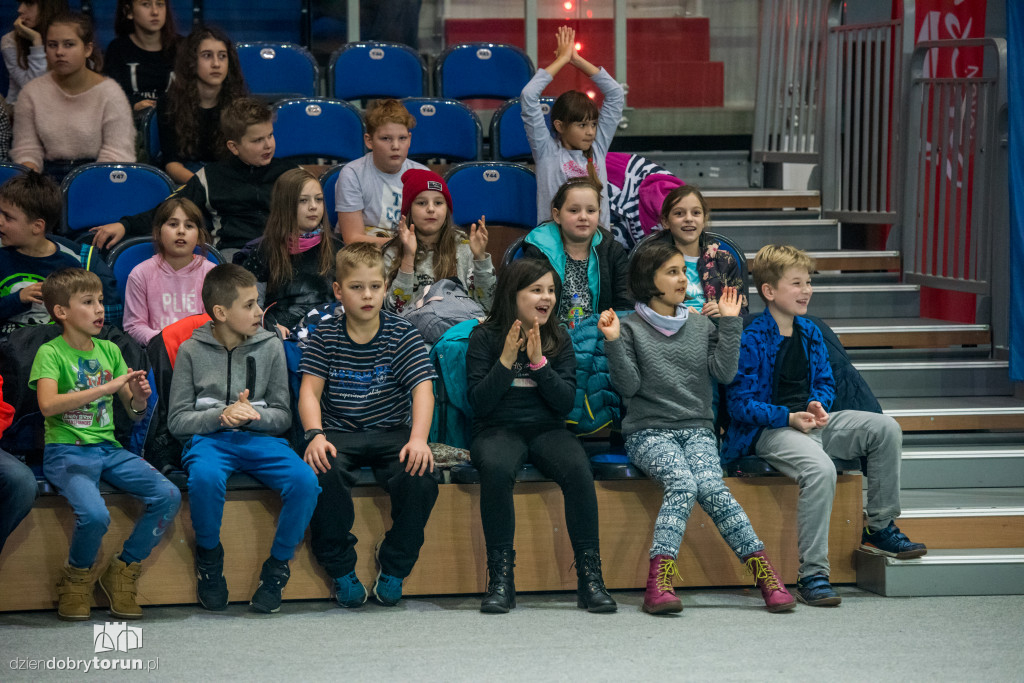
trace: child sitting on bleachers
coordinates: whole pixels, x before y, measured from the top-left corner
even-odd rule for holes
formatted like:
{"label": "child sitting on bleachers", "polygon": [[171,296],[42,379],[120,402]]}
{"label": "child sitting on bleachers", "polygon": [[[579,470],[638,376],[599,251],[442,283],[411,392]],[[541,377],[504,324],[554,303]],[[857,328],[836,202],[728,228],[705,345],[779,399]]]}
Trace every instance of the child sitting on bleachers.
{"label": "child sitting on bleachers", "polygon": [[836,470],[831,458],[847,459],[866,457],[867,496],[861,550],[902,559],[920,557],[928,552],[924,544],[911,542],[893,523],[900,514],[900,464],[903,437],[898,422],[886,415],[847,409],[829,413],[835,394],[835,384],[822,334],[815,324],[805,317],[812,294],[811,277],[815,262],[806,253],[790,246],[768,245],[760,249],[750,267],[757,291],[768,307],[744,329],[737,376],[728,388],[727,401],[732,420],[723,442],[721,456],[723,463],[753,453],[800,484],[797,513],[799,562],[798,600],[812,606],[837,606],[842,600],[829,583],[828,543],[830,518],[836,485]]}
{"label": "child sitting on bleachers", "polygon": [[220,538],[227,479],[235,471],[247,472],[282,495],[282,508],[273,545],[260,573],[260,582],[249,603],[256,610],[267,614],[279,611],[282,591],[290,576],[288,563],[303,538],[319,494],[316,478],[281,435],[292,423],[284,349],[276,334],[262,329],[255,277],[235,264],[221,264],[209,272],[202,287],[203,304],[213,321],[200,327],[178,348],[171,385],[168,426],[173,435],[188,442],[181,461],[187,473],[191,517],[196,539],[197,590],[200,603],[208,610],[222,610],[227,606],[229,594],[223,574],[224,551]]}
{"label": "child sitting on bleachers", "polygon": [[632,301],[627,290],[628,258],[624,250],[599,223],[601,200],[600,191],[589,178],[577,178],[564,183],[555,194],[550,207],[550,220],[529,232],[523,245],[523,256],[529,258],[546,258],[564,283],[556,312],[558,319],[569,324],[571,330],[578,321],[598,312],[610,308],[620,310],[632,308]]}
{"label": "child sitting on bleachers", "polygon": [[43,304],[42,282],[53,271],[81,265],[75,255],[62,249],[48,235],[60,221],[62,206],[60,191],[52,179],[31,171],[13,177],[0,187],[0,274],[0,337],[5,337],[15,329],[28,325],[50,323],[50,316]]}
{"label": "child sitting on bleachers", "polygon": [[382,246],[396,235],[399,218],[402,213],[402,175],[411,169],[426,170],[426,166],[407,158],[415,119],[397,99],[372,101],[364,117],[365,127],[364,142],[370,151],[363,157],[346,164],[341,171],[335,189],[335,207],[338,218],[338,230],[345,245],[365,240]]}
{"label": "child sitting on bleachers", "polygon": [[57,15],[68,11],[68,4],[66,0],[25,0],[18,4],[18,17],[13,24],[13,30],[3,35],[0,46],[9,78],[7,97],[8,103],[13,105],[16,101],[20,90],[30,81],[46,73],[47,69],[43,32],[52,19]]}
{"label": "child sitting on bleachers", "polygon": [[224,157],[225,138],[221,113],[234,101],[245,96],[247,91],[236,50],[230,38],[217,27],[205,26],[194,31],[178,44],[172,83],[157,104],[157,118],[164,169],[177,184],[187,183],[201,167]]}
{"label": "child sitting on bleachers", "polygon": [[[274,159],[275,144],[273,133],[272,113],[266,105],[252,98],[240,98],[230,103],[221,115],[221,128],[231,158],[205,166],[191,179],[170,196],[188,198],[209,213],[207,219],[213,242],[227,260],[248,242],[262,236],[265,228],[273,185],[284,172],[296,166],[292,162]],[[123,217],[120,222],[93,228],[95,245],[101,248],[113,246],[127,234],[133,237],[151,232],[155,209],[135,215]]]}
{"label": "child sitting on bleachers", "polygon": [[[578,54],[575,45],[575,31],[567,26],[559,27],[555,61],[545,68],[539,69],[521,93],[521,112],[530,146],[536,165],[538,223],[548,220],[548,206],[560,186],[571,178],[588,177],[601,193],[599,208],[601,226],[611,226],[607,187],[608,179],[605,158],[620,119],[625,101],[623,87],[602,68],[598,68]],[[587,94],[573,89],[561,94],[551,107],[550,118],[557,137],[553,139],[546,124],[540,101],[541,94],[563,67],[570,64],[592,79],[601,91],[604,101],[600,111]]]}
{"label": "child sitting on bleachers", "polygon": [[12,160],[34,170],[44,172],[59,182],[75,167],[92,162],[135,162],[135,132],[130,105],[117,83],[101,75],[102,58],[96,45],[92,19],[81,13],[64,13],[55,18],[46,29],[48,73],[30,82],[22,89],[15,112]]}
{"label": "child sitting on bleachers", "polygon": [[291,329],[310,309],[333,300],[332,284],[335,258],[338,247],[326,221],[323,191],[317,179],[305,169],[293,168],[281,175],[274,185],[270,206],[270,213],[263,236],[242,265],[255,275],[260,287],[267,329],[275,327],[283,338],[287,338]]}
{"label": "child sitting on bleachers", "polygon": [[110,601],[110,613],[117,618],[139,618],[143,614],[135,599],[142,561],[149,555],[175,516],[180,503],[180,491],[142,458],[122,448],[114,436],[113,395],[117,394],[125,410],[135,422],[145,417],[150,390],[145,371],[128,369],[117,345],[94,337],[102,330],[104,319],[101,282],[96,275],[79,268],[67,268],[48,275],[41,290],[48,312],[62,329],[62,335],[42,345],[32,365],[29,386],[37,392],[39,408],[45,418],[44,474],[75,511],[76,521],[67,562],[57,585],[59,617],[69,620],[89,620],[92,588],[91,569],[111,519],[97,484],[103,479],[144,502],[144,511],[119,555],[113,555],[98,582]]}
{"label": "child sitting on bleachers", "polygon": [[723,481],[716,437],[713,430],[712,397],[715,382],[727,383],[735,376],[742,326],[738,293],[732,286],[724,289],[717,309],[721,320],[717,327],[705,316],[687,314],[688,278],[685,260],[672,244],[660,240],[640,247],[630,263],[630,290],[637,300],[636,313],[622,322],[610,308],[602,313],[598,324],[604,336],[612,382],[625,401],[627,412],[622,424],[629,459],[664,488],[663,502],[655,524],[643,610],[652,614],[680,612],[683,607],[673,590],[672,577],[678,575],[675,561],[694,502],[699,502],[735,554],[752,573],[770,612],[792,609],[796,603],[778,578],[750,521]]}
{"label": "child sitting on bleachers", "polygon": [[194,203],[182,197],[173,197],[163,202],[157,209],[153,225],[153,242],[156,254],[133,268],[127,279],[125,293],[124,330],[137,341],[144,346],[166,326],[182,318],[205,311],[199,294],[205,275],[216,265],[206,259],[204,253],[194,254],[197,245],[206,245],[211,239],[203,221],[202,213]]}
{"label": "child sitting on bleachers", "polygon": [[486,251],[488,236],[484,216],[470,227],[468,236],[453,225],[451,195],[443,179],[432,171],[415,169],[403,173],[401,213],[397,235],[382,249],[389,282],[385,310],[408,315],[410,304],[417,301],[425,288],[441,279],[458,279],[467,294],[480,305],[484,314],[490,309],[495,283],[495,273],[491,256]]}
{"label": "child sitting on bleachers", "polygon": [[367,600],[367,591],[356,576],[356,539],[351,532],[354,516],[351,490],[360,467],[368,466],[390,497],[392,525],[377,548],[378,575],[371,592],[382,605],[393,606],[401,599],[403,579],[412,571],[424,541],[424,529],[438,494],[432,453],[427,443],[434,404],[432,380],[437,378],[421,337],[409,321],[381,310],[386,289],[382,256],[375,245],[361,242],[338,251],[334,287],[345,312],[319,324],[307,341],[299,370],[302,374],[299,407],[306,445],[304,460],[317,473],[322,491],[310,524],[313,554],[333,581],[336,600],[342,607],[359,607]]}
{"label": "child sitting on bleachers", "polygon": [[137,117],[157,105],[157,100],[168,88],[172,80],[176,47],[179,40],[171,4],[163,0],[118,0],[115,11],[114,30],[116,36],[106,48],[104,73],[115,80],[125,93]]}

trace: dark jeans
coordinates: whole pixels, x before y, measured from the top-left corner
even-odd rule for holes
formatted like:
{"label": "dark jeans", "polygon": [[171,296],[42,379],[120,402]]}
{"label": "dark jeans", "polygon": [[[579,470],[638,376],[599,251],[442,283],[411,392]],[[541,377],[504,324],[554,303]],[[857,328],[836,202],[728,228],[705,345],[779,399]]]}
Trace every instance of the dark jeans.
{"label": "dark jeans", "polygon": [[9,535],[27,515],[31,509],[37,493],[37,484],[32,469],[5,451],[0,450],[0,552]]}
{"label": "dark jeans", "polygon": [[411,572],[424,541],[424,529],[438,494],[438,484],[430,471],[418,477],[405,472],[405,464],[399,461],[399,453],[410,437],[409,428],[385,431],[350,432],[326,431],[326,437],[338,450],[329,471],[318,476],[321,492],[310,525],[313,554],[331,578],[339,578],[353,571],[356,563],[356,538],[351,532],[355,515],[351,492],[360,467],[371,467],[378,482],[390,496],[392,527],[386,533],[378,555],[382,572],[402,579]]}
{"label": "dark jeans", "polygon": [[497,426],[484,429],[474,437],[470,450],[472,464],[480,471],[481,515],[486,545],[490,547],[512,546],[514,540],[515,520],[513,493],[516,475],[526,462],[531,463],[560,486],[564,497],[566,525],[574,551],[599,548],[598,508],[590,463],[578,439],[563,427],[549,428]]}

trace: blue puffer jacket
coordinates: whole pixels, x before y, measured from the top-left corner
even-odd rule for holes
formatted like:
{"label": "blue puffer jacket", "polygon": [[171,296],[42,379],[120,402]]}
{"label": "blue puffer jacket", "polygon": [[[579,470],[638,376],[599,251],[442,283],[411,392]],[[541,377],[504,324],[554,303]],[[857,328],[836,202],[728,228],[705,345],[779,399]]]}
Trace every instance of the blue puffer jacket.
{"label": "blue puffer jacket", "polygon": [[456,324],[448,329],[431,349],[430,355],[440,379],[435,384],[435,406],[429,441],[442,443],[459,448],[469,448],[472,438],[473,411],[468,399],[466,375],[466,354],[470,334],[480,322],[475,319],[471,319]]}
{"label": "blue puffer jacket", "polygon": [[[789,409],[770,402],[774,393],[776,355],[783,339],[774,318],[766,311],[749,324],[743,332],[737,375],[728,388],[727,400],[731,421],[721,448],[721,461],[726,463],[751,453],[762,429],[787,427],[789,418]],[[809,363],[809,401],[819,401],[826,411],[830,411],[835,395],[835,385],[826,347],[821,333],[815,324],[806,318],[797,316],[793,322],[799,329]]]}
{"label": "blue puffer jacket", "polygon": [[622,400],[612,387],[604,345],[604,336],[597,327],[598,315],[592,315],[578,322],[570,334],[577,362],[577,385],[575,406],[566,419],[568,428],[578,435],[588,435],[610,425],[617,428],[621,421]]}

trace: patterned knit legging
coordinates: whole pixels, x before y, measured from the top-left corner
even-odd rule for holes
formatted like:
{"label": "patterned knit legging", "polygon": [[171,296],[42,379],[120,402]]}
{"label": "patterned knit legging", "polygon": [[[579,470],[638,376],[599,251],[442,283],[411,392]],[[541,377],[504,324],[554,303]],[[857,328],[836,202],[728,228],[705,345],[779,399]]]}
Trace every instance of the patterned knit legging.
{"label": "patterned knit legging", "polygon": [[635,432],[627,437],[626,444],[630,460],[651,477],[661,483],[665,490],[662,506],[656,519],[650,556],[666,555],[676,558],[685,530],[695,499],[715,524],[724,539],[738,557],[742,558],[765,548],[753,529],[747,516],[723,482],[718,450],[713,432],[705,427],[680,430],[650,429]]}

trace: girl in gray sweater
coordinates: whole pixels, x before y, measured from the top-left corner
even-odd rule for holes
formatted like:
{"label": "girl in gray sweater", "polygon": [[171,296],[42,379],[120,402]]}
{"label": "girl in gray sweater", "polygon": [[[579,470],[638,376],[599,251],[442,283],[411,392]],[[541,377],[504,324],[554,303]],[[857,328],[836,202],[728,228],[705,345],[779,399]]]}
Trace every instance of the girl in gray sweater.
{"label": "girl in gray sweater", "polygon": [[629,284],[637,314],[620,321],[612,309],[602,312],[598,325],[605,337],[611,381],[624,400],[627,410],[623,425],[629,459],[664,487],[664,498],[655,525],[643,611],[654,614],[682,611],[682,604],[674,593],[672,579],[678,572],[675,561],[694,502],[698,502],[712,520],[727,543],[753,574],[770,612],[792,609],[796,603],[778,578],[748,518],[723,481],[712,417],[712,382],[729,383],[737,372],[742,327],[737,289],[726,286],[717,306],[721,315],[717,328],[706,316],[688,315],[686,262],[672,244],[658,240],[640,248],[629,265]]}

